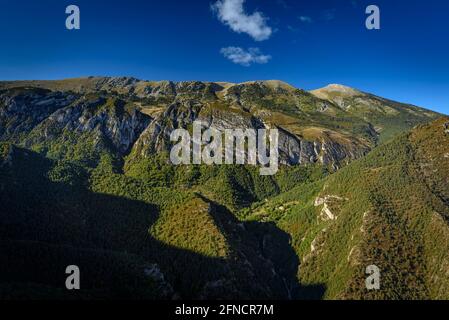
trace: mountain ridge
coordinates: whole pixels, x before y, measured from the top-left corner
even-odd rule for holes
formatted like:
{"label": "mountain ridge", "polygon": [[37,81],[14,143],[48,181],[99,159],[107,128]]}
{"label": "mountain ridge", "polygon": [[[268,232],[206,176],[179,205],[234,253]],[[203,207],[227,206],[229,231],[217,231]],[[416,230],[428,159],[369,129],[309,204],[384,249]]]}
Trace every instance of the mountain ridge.
{"label": "mountain ridge", "polygon": [[[33,135],[42,137],[27,140],[26,145],[41,144],[45,141],[46,132],[51,128],[77,128],[81,133],[88,128],[93,129],[101,117],[110,119],[110,110],[132,110],[129,121],[141,121],[131,119],[144,119],[143,128],[132,134],[121,132],[122,120],[113,120],[119,128],[102,128],[99,133],[110,140],[122,139],[112,143],[123,152],[130,152],[129,148],[137,143],[136,147],[149,146],[150,153],[170,150],[168,139],[171,131],[179,127],[186,128],[196,119],[201,120],[218,129],[275,127],[281,129],[281,160],[283,164],[312,163],[319,162],[329,165],[336,169],[365,154],[382,140],[386,140],[397,133],[411,128],[417,124],[435,119],[439,114],[423,109],[398,103],[368,95],[357,97],[357,108],[348,108],[339,100],[328,98],[322,99],[308,92],[277,80],[247,82],[239,84],[210,83],[197,81],[189,82],[148,82],[129,77],[91,77],[79,79],[69,79],[58,81],[34,81],[0,82],[5,103],[14,103],[16,107],[20,105],[17,99],[32,99],[37,94],[42,97],[36,103],[44,106],[46,102],[55,106],[55,98],[67,106],[57,110],[53,107],[46,113],[37,114],[25,122],[33,126]],[[67,112],[72,113],[61,127],[56,118]],[[97,108],[98,103],[106,106],[99,109],[100,113],[93,117],[86,109]],[[373,107],[366,112],[366,105],[372,103]],[[52,112],[57,113],[43,122]],[[149,155],[148,150],[140,154],[144,156]],[[78,107],[72,108],[71,103],[77,103]]]}
{"label": "mountain ridge", "polygon": [[[367,94],[375,96],[377,95],[343,84],[332,83],[320,88],[306,90],[279,79],[259,80],[253,80],[241,82],[215,81],[191,80],[182,80],[178,81],[166,80],[147,80],[141,79],[131,76],[87,76],[85,77],[66,78],[58,80],[0,80],[0,87],[7,88],[11,88],[25,86],[49,88],[50,89],[57,88],[57,84],[60,84],[63,89],[66,84],[66,90],[77,89],[70,86],[77,86],[74,84],[82,82],[90,83],[114,83],[118,86],[126,86],[138,83],[157,84],[170,83],[174,84],[191,83],[216,84],[227,88],[231,86],[235,86],[248,84],[261,83],[274,87],[287,88],[294,90],[303,90],[318,96],[323,91],[344,91],[353,93],[354,95],[359,94]],[[407,103],[402,103],[405,105],[411,105],[417,107],[419,106]],[[392,101],[392,99],[387,99]]]}

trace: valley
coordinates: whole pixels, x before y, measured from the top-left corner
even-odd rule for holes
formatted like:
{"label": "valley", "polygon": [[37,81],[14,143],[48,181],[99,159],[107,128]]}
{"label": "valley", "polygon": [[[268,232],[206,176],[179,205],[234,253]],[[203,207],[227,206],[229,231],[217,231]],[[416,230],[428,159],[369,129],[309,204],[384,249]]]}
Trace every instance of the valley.
{"label": "valley", "polygon": [[[340,85],[332,85],[309,93],[280,81],[257,81],[244,83],[145,81],[132,78],[89,77],[56,81],[13,81],[0,83],[0,261],[9,261],[0,265],[0,297],[7,299],[106,299],[110,298],[149,299],[449,299],[449,232],[449,161],[448,117],[422,108],[392,101]],[[279,131],[279,170],[275,175],[261,176],[257,166],[234,164],[194,164],[174,166],[170,163],[171,134],[179,128],[191,133],[196,120],[218,131],[275,129]],[[83,282],[81,290],[65,291],[65,266],[73,264],[80,266]],[[381,290],[370,291],[365,288],[365,267],[376,264],[382,272]]]}

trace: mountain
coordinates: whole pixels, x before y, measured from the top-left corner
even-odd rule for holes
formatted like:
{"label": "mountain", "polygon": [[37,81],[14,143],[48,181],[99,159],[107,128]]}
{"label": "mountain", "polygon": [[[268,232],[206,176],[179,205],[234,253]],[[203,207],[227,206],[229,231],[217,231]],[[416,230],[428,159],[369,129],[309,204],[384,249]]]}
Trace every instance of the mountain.
{"label": "mountain", "polygon": [[433,117],[433,113],[425,112],[420,108],[415,106],[396,102],[351,88],[342,85],[332,84],[324,88],[312,91],[311,92],[314,96],[331,102],[343,109],[350,114],[363,119],[373,125],[375,129],[380,135],[380,140],[384,141],[403,131],[411,128],[418,124],[426,121],[426,119]]}
{"label": "mountain", "polygon": [[[200,120],[217,129],[275,127],[280,129],[280,155],[283,163],[293,165],[319,162],[337,169],[354,159],[361,157],[383,140],[395,133],[410,129],[415,125],[439,117],[436,113],[423,109],[390,101],[365,94],[353,95],[340,90],[338,95],[344,94],[342,100],[353,99],[356,106],[348,107],[326,89],[319,94],[306,92],[279,81],[258,81],[239,84],[221,83],[187,82],[174,83],[169,81],[155,82],[140,81],[134,78],[91,78],[56,81],[32,81],[4,82],[0,84],[2,91],[0,100],[4,106],[0,118],[3,129],[0,135],[4,140],[12,139],[27,146],[46,147],[54,141],[51,131],[60,137],[64,129],[81,134],[88,132],[92,137],[92,131],[96,133],[96,139],[108,139],[122,156],[130,152],[139,157],[147,157],[157,152],[170,150],[169,135],[172,130],[181,127],[186,128],[195,120]],[[30,133],[32,138],[25,141],[19,136]]]}
{"label": "mountain", "polygon": [[[280,81],[257,81],[238,84],[219,82],[152,82],[129,78],[90,77],[57,81],[24,81],[0,82],[0,201],[2,205],[0,224],[0,261],[9,261],[0,265],[0,298],[53,298],[248,299],[447,298],[448,284],[444,276],[447,271],[448,233],[447,155],[448,119],[429,110],[395,102],[336,84],[310,93]],[[260,176],[258,168],[246,165],[202,165],[174,166],[169,162],[170,134],[176,128],[190,129],[196,119],[218,129],[243,129],[278,128],[280,133],[279,150],[282,166],[275,176]],[[380,291],[368,292],[363,288],[367,264],[379,265],[385,281]],[[80,266],[83,280],[82,290],[74,294],[65,290],[65,267],[72,264]]]}

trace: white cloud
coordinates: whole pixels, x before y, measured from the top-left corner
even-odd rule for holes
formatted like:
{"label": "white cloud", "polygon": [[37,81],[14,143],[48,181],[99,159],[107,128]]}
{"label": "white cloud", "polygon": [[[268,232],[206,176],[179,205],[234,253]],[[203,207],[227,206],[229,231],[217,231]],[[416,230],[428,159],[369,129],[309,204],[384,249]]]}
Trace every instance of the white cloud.
{"label": "white cloud", "polygon": [[270,55],[266,55],[262,54],[259,48],[250,48],[246,50],[239,47],[228,47],[226,48],[222,48],[220,51],[225,57],[233,62],[233,63],[242,65],[243,66],[249,66],[254,63],[261,64],[267,64],[272,57]]}
{"label": "white cloud", "polygon": [[298,17],[301,22],[306,23],[312,23],[313,21],[311,17],[305,16],[300,16]]}
{"label": "white cloud", "polygon": [[245,0],[219,0],[212,5],[212,9],[216,12],[218,17],[221,22],[229,26],[234,31],[238,33],[246,33],[252,37],[255,41],[261,41],[269,39],[273,32],[272,28],[267,25],[267,19],[262,13],[257,11],[250,15],[246,13],[243,7]]}

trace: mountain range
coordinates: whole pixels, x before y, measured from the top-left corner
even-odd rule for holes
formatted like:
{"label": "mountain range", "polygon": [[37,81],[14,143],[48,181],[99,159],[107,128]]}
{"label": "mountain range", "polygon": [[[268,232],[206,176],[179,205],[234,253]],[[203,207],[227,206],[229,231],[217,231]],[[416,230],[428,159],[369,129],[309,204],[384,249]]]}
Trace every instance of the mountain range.
{"label": "mountain range", "polygon": [[[449,117],[426,109],[393,101],[335,83],[319,90],[305,91],[280,81],[257,81],[244,83],[144,81],[133,78],[90,77],[55,81],[0,81],[0,262],[0,282],[0,297],[8,299],[42,298],[77,299],[139,298],[152,299],[449,299]],[[275,128],[279,130],[280,171],[275,176],[260,176],[257,168],[246,165],[203,165],[173,166],[169,160],[171,131],[181,128],[189,129],[197,119],[218,130]],[[78,265],[82,275],[81,291],[67,291],[64,285],[67,265]],[[368,291],[365,284],[366,267],[375,264],[381,271],[381,289]]]}

